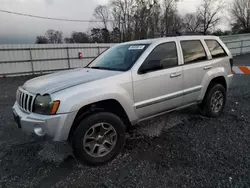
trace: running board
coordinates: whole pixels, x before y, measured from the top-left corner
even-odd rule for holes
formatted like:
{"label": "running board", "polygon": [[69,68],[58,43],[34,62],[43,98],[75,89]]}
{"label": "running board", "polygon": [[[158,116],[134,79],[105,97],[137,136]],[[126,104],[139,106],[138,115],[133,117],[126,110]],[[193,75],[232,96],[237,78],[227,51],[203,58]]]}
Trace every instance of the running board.
{"label": "running board", "polygon": [[197,102],[193,103],[190,104],[186,105],[185,105],[181,107],[175,108],[165,111],[155,114],[145,118],[143,118],[139,120],[138,119],[138,123],[139,123],[152,118],[163,115],[167,113],[182,109],[192,106],[197,104]]}

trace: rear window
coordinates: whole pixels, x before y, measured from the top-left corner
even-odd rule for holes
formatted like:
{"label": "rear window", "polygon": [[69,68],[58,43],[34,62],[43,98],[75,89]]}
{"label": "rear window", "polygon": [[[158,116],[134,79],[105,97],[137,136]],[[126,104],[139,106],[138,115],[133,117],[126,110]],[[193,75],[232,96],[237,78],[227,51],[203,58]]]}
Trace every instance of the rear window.
{"label": "rear window", "polygon": [[216,58],[223,57],[227,56],[227,54],[220,44],[219,45],[218,41],[214,40],[205,40],[206,43],[210,51],[213,58]]}
{"label": "rear window", "polygon": [[184,60],[184,64],[188,64],[198,62],[205,60],[207,60],[207,58],[205,50],[201,42],[202,41],[197,40],[193,40],[191,41],[181,41],[181,45],[183,53]]}

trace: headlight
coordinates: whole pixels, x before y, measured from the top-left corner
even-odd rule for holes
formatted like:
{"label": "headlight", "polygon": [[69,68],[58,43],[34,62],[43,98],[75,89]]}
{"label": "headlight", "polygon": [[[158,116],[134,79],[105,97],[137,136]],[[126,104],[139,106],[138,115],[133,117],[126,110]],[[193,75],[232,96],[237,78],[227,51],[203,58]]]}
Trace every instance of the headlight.
{"label": "headlight", "polygon": [[45,95],[41,96],[42,95],[37,95],[35,99],[34,105],[33,108],[33,112],[35,113],[47,115],[52,115],[56,114],[57,111],[60,104],[60,101],[52,101],[50,96],[49,95]]}

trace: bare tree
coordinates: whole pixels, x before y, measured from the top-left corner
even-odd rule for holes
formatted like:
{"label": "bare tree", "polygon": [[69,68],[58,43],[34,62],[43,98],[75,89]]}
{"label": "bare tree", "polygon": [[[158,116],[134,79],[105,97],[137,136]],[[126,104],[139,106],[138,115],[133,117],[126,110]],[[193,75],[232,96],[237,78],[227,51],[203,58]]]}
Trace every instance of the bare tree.
{"label": "bare tree", "polygon": [[189,13],[185,15],[183,19],[185,27],[186,32],[193,32],[191,33],[199,32],[201,28],[202,21],[200,17],[195,13]]}
{"label": "bare tree", "polygon": [[135,14],[137,6],[137,0],[112,0],[111,3],[112,11],[114,18],[115,22],[119,24],[117,27],[118,27],[121,32],[123,41],[127,41],[132,39],[133,29],[132,25],[133,25],[134,14]]}
{"label": "bare tree", "polygon": [[198,9],[197,11],[199,18],[200,16],[201,22],[201,32],[206,35],[209,30],[217,25],[220,19],[218,16],[219,12],[223,9],[223,4],[224,4],[222,0],[203,0],[202,4],[201,5]]}
{"label": "bare tree", "polygon": [[238,30],[238,32],[242,30],[250,30],[250,0],[234,0],[232,6],[230,7],[230,11],[232,20],[232,24],[235,30]]}
{"label": "bare tree", "polygon": [[96,7],[94,12],[94,16],[98,19],[102,21],[104,25],[104,28],[107,29],[107,25],[110,17],[110,13],[108,7],[105,5],[100,5]]}
{"label": "bare tree", "polygon": [[[217,24],[219,20],[218,15],[219,12],[222,8],[220,0],[202,0],[203,2],[200,7],[195,14],[188,14],[184,19],[179,15],[177,9],[177,2],[182,0],[110,0],[109,8],[104,8],[111,10],[109,18],[113,20],[112,24],[115,29],[108,34],[105,29],[104,35],[106,39],[110,38],[112,40],[119,42],[132,40],[137,39],[152,38],[156,36],[164,36],[185,31],[195,32],[200,31],[205,34]],[[96,17],[102,20],[104,16],[100,13],[104,6],[98,6],[95,12]],[[109,17],[105,17],[104,22],[104,26],[106,27],[105,21]],[[94,37],[97,39],[98,37]]]}
{"label": "bare tree", "polygon": [[155,37],[160,35],[160,22],[162,15],[161,5],[159,1],[160,0],[153,0],[153,4],[149,5],[151,6],[151,9],[149,17],[149,37]]}
{"label": "bare tree", "polygon": [[134,28],[134,32],[133,39],[137,40],[139,39],[143,39],[147,38],[148,34],[149,24],[150,14],[152,6],[149,5],[148,2],[144,1],[138,1],[140,0],[136,1],[136,8],[132,18],[133,19],[132,24],[133,24],[132,27]]}
{"label": "bare tree", "polygon": [[[112,13],[112,17],[114,20],[112,22],[112,27],[114,28],[113,31],[114,29],[113,36],[115,37],[115,41],[118,42],[122,42],[121,26],[121,16],[119,12],[118,12],[116,8],[113,8]],[[116,37],[118,36],[114,33],[118,33],[116,32],[119,31],[119,38]]]}
{"label": "bare tree", "polygon": [[163,36],[169,33],[173,33],[177,31],[182,29],[183,25],[182,18],[178,15],[177,10],[177,4],[176,4],[179,0],[163,0],[163,4],[161,0],[111,0],[112,18],[114,20],[113,25],[114,28],[118,28],[121,34],[121,41],[125,41],[137,39],[144,39],[149,37],[152,38],[156,36]]}
{"label": "bare tree", "polygon": [[177,13],[177,4],[178,0],[164,0],[163,5],[163,12],[162,23],[164,26],[162,29],[161,33],[165,33],[165,35],[172,34],[176,32],[180,29],[180,25],[182,25],[177,22],[181,22],[180,16]]}
{"label": "bare tree", "polygon": [[63,41],[63,33],[60,31],[58,31],[51,29],[49,30],[45,33],[45,37],[47,38],[49,44],[50,43],[54,44],[58,43],[62,43]]}

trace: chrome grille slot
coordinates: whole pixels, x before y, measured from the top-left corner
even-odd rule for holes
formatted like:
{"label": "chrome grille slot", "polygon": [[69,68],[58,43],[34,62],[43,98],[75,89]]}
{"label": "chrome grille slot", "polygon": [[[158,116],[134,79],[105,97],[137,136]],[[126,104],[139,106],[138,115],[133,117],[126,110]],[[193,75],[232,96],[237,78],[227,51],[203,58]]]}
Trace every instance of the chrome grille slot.
{"label": "chrome grille slot", "polygon": [[25,109],[25,103],[26,95],[27,94],[23,93],[22,106],[23,109]]}
{"label": "chrome grille slot", "polygon": [[19,96],[18,100],[18,104],[20,104],[21,97],[21,93],[18,89],[19,94],[17,95]]}
{"label": "chrome grille slot", "polygon": [[17,102],[20,108],[24,111],[28,112],[32,112],[33,105],[35,97],[35,95],[31,94],[30,93],[26,91],[21,88],[19,88],[17,92],[16,99]]}
{"label": "chrome grille slot", "polygon": [[34,97],[30,96],[28,102],[29,111],[33,112],[32,111],[32,108],[33,98]]}
{"label": "chrome grille slot", "polygon": [[26,105],[25,108],[26,109],[29,111],[30,111],[29,104],[28,106],[29,102],[30,95],[27,95],[25,105]]}
{"label": "chrome grille slot", "polygon": [[24,93],[21,93],[21,97],[20,104],[21,108],[23,108],[23,101]]}
{"label": "chrome grille slot", "polygon": [[28,101],[29,95],[28,96],[26,93],[25,98],[24,108],[28,110],[29,112],[28,103],[27,105]]}

